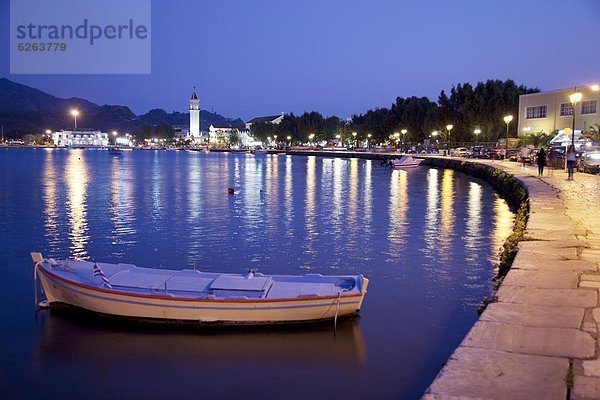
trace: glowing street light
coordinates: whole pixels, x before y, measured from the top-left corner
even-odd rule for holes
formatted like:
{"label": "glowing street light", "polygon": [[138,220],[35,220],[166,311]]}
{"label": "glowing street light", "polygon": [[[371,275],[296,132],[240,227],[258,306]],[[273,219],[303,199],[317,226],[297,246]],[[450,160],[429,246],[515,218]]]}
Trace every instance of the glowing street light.
{"label": "glowing street light", "polygon": [[452,128],[453,130],[453,126],[452,124],[448,124],[447,126],[446,124],[447,136],[447,140],[446,145],[448,151],[449,149],[449,141]]}
{"label": "glowing street light", "polygon": [[313,139],[314,139],[315,135],[311,133],[310,135],[309,133],[309,143],[312,143]]}
{"label": "glowing street light", "polygon": [[78,129],[77,128],[77,116],[79,115],[79,111],[76,109],[72,109],[70,112],[70,113],[74,118],[74,130]]}
{"label": "glowing street light", "polygon": [[512,120],[513,120],[513,116],[511,115],[506,115],[503,119],[506,124],[506,135],[505,154],[505,159],[508,155],[508,143],[509,129],[509,125]]}
{"label": "glowing street light", "polygon": [[474,133],[476,137],[476,144],[478,141],[479,135],[480,135],[482,131],[480,131],[482,130],[478,128],[474,130]]}
{"label": "glowing street light", "polygon": [[287,138],[287,140],[290,147],[291,145],[291,139],[292,137],[288,135]]}
{"label": "glowing street light", "polygon": [[408,131],[407,129],[403,129],[401,130],[402,138],[402,149],[403,151],[404,147],[405,136]]}
{"label": "glowing street light", "polygon": [[600,85],[596,84],[593,85],[592,84],[590,88],[594,91],[600,91]]}
{"label": "glowing street light", "polygon": [[357,132],[352,132],[352,135],[354,139],[354,147],[358,147],[357,146],[356,140]]}
{"label": "glowing street light", "polygon": [[577,91],[577,88],[575,88],[575,92],[570,95],[569,98],[572,105],[573,112],[572,125],[572,137],[571,144],[574,150],[575,125],[576,109],[576,105],[582,100],[582,96],[581,92]]}

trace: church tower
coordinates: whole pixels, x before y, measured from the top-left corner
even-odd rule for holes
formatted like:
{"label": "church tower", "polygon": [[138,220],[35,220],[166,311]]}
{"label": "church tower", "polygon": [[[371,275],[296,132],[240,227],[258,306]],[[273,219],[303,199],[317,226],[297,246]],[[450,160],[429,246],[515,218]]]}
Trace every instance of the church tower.
{"label": "church tower", "polygon": [[199,101],[194,87],[189,103],[190,121],[190,135],[194,141],[198,141],[200,138],[200,112]]}

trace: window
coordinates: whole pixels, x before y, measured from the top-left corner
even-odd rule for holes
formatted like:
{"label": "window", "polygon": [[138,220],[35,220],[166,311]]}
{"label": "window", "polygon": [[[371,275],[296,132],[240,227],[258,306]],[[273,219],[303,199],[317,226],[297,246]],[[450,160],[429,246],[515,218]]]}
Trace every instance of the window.
{"label": "window", "polygon": [[526,107],[526,119],[537,119],[546,118],[547,116],[547,105],[542,105],[538,106]]}
{"label": "window", "polygon": [[571,103],[561,103],[560,106],[560,116],[572,116],[573,114],[573,107]]}
{"label": "window", "polygon": [[581,104],[581,113],[582,115],[589,114],[596,114],[597,112],[597,100],[590,100],[588,101],[582,101]]}

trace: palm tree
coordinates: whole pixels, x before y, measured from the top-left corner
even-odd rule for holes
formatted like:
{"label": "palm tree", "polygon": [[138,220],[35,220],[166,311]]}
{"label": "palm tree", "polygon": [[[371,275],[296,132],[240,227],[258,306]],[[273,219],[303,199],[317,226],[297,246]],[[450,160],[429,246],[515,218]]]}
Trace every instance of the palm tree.
{"label": "palm tree", "polygon": [[537,148],[546,145],[551,138],[542,130],[538,132],[532,132],[525,136],[521,140],[521,145],[532,145]]}
{"label": "palm tree", "polygon": [[590,139],[596,144],[600,144],[600,123],[597,123],[591,126],[583,132],[583,137]]}

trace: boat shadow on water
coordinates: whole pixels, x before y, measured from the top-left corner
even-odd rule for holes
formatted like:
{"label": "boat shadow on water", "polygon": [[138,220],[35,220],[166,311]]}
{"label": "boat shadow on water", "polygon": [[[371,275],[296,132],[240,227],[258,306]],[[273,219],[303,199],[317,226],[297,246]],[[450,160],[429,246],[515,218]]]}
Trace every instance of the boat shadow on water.
{"label": "boat shadow on water", "polygon": [[38,360],[51,359],[77,359],[94,362],[113,362],[117,359],[144,358],[151,360],[176,360],[182,357],[189,359],[233,359],[284,360],[289,361],[362,363],[366,355],[365,343],[360,329],[359,318],[348,318],[338,321],[335,333],[332,321],[311,324],[255,326],[214,326],[189,323],[166,323],[102,315],[66,305],[57,305],[48,310],[40,310],[37,315],[37,321],[42,330],[36,352]]}

